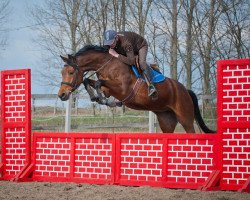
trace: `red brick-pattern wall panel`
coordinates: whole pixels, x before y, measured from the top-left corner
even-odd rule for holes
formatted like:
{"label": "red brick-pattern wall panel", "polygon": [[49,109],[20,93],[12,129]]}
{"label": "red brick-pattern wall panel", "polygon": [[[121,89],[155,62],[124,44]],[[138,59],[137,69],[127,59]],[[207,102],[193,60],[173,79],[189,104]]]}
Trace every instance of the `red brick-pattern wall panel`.
{"label": "red brick-pattern wall panel", "polygon": [[100,184],[109,183],[113,183],[114,179],[115,141],[115,135],[104,134],[70,133],[69,134],[63,133],[34,133],[34,138],[33,145],[35,149],[33,157],[34,162],[33,165],[34,167],[33,180],[52,181],[61,181],[95,183]]}
{"label": "red brick-pattern wall panel", "polygon": [[9,128],[5,129],[5,136],[6,134],[5,140],[6,142],[5,147],[6,157],[5,155],[6,165],[5,169],[7,174],[12,176],[17,174],[22,168],[25,164],[26,160],[26,156],[25,141],[26,141],[25,132],[23,128]]}
{"label": "red brick-pattern wall panel", "polygon": [[57,138],[51,137],[53,138],[43,137],[45,138],[40,137],[42,138],[38,138],[37,137],[35,153],[36,151],[35,160],[35,176],[52,177],[68,177],[70,173],[70,165],[71,143],[71,139],[67,138]]}
{"label": "red brick-pattern wall panel", "polygon": [[159,139],[129,138],[122,138],[120,145],[121,149],[120,150],[120,180],[137,181],[158,181],[162,180],[162,171],[163,141]]}
{"label": "red brick-pattern wall panel", "polygon": [[31,95],[30,84],[30,72],[29,68],[24,70],[7,70],[1,72],[1,107],[2,133],[1,137],[2,141],[2,157],[3,171],[2,175],[4,179],[8,180],[15,177],[23,168],[27,164],[30,162],[30,151],[31,117],[30,99]]}
{"label": "red brick-pattern wall panel", "polygon": [[238,60],[227,60],[218,62],[218,120],[219,134],[221,135],[222,145],[221,143],[222,151],[222,162],[220,168],[222,172],[222,176],[221,183],[222,189],[228,190],[237,190],[241,188],[247,180],[250,175],[250,150],[249,145],[250,123],[250,59],[242,59]]}
{"label": "red brick-pattern wall panel", "polygon": [[75,173],[74,177],[78,178],[106,180],[109,179],[110,181],[112,174],[112,140],[109,138],[101,139],[103,138],[78,138],[76,139],[75,150],[75,166],[74,173]]}
{"label": "red brick-pattern wall panel", "polygon": [[243,185],[250,175],[250,128],[248,129],[244,129],[246,128],[238,129],[231,128],[227,129],[224,129],[223,136],[223,172],[222,174],[223,178],[222,182],[223,184],[232,185]]}
{"label": "red brick-pattern wall panel", "polygon": [[168,145],[168,172],[167,181],[171,182],[182,183],[198,183],[200,184],[206,181],[206,180],[214,168],[213,163],[214,163],[213,158],[213,141],[209,140],[195,139],[176,139],[172,140],[169,140]]}

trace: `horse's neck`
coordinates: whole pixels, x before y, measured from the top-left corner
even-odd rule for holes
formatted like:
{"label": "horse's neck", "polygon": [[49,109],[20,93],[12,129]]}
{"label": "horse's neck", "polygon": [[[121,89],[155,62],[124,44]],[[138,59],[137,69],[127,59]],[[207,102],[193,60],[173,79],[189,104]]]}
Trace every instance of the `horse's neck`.
{"label": "horse's neck", "polygon": [[[124,99],[131,91],[136,81],[137,80],[135,76],[132,72],[129,66],[123,63],[109,54],[105,53],[101,54],[96,54],[89,57],[93,59],[92,60],[91,66],[96,66],[92,70],[96,71],[99,78],[105,80],[109,80],[109,84],[108,88],[110,89],[111,95],[119,99]],[[121,97],[120,94],[124,94]]]}
{"label": "horse's neck", "polygon": [[114,80],[117,76],[122,77],[125,75],[126,75],[132,78],[133,80],[132,70],[131,72],[130,66],[127,65],[119,61],[115,58],[111,58],[113,59],[107,64],[108,65],[104,67],[106,68],[100,71],[104,71],[102,72],[106,74],[104,75],[109,75],[110,77],[114,77]]}
{"label": "horse's neck", "polygon": [[98,54],[94,54],[89,57],[92,58],[91,62],[91,66],[95,68],[91,70],[100,72],[102,74],[108,74],[112,75],[112,71],[118,71],[123,74],[131,74],[131,70],[129,66],[123,63],[116,58],[111,56],[109,53],[102,53]]}

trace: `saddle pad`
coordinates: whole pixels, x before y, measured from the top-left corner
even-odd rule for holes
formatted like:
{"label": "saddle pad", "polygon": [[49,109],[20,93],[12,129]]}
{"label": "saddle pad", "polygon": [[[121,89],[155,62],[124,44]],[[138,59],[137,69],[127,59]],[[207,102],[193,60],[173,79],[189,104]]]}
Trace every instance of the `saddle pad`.
{"label": "saddle pad", "polygon": [[[166,78],[163,74],[155,70],[150,67],[151,75],[153,84],[154,83],[158,83],[163,82]],[[139,73],[137,67],[134,65],[132,65],[132,70],[137,78],[143,78],[141,79],[145,80],[143,76]]]}

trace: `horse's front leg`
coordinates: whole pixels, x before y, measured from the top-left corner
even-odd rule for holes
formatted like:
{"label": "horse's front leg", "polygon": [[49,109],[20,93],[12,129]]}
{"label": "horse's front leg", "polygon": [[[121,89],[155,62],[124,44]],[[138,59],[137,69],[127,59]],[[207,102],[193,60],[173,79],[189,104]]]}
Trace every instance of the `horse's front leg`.
{"label": "horse's front leg", "polygon": [[99,100],[99,96],[98,94],[96,95],[93,88],[95,88],[96,82],[97,81],[87,78],[85,78],[83,82],[84,86],[86,90],[89,95],[92,102],[98,102]]}
{"label": "horse's front leg", "polygon": [[[118,101],[116,101],[116,99],[112,97],[110,97],[109,90],[108,88],[107,88],[105,83],[108,81],[104,80],[98,79],[100,80],[96,81],[95,87],[98,95],[99,95],[99,103],[102,104],[106,105],[110,107],[118,107],[116,106],[120,107],[122,106],[122,102]],[[103,92],[105,96],[104,98],[103,96]]]}
{"label": "horse's front leg", "polygon": [[98,97],[98,101],[97,101],[99,104],[106,105],[108,100],[107,99],[101,88],[103,86],[104,80],[100,80],[100,79],[96,81],[94,87],[96,90]]}

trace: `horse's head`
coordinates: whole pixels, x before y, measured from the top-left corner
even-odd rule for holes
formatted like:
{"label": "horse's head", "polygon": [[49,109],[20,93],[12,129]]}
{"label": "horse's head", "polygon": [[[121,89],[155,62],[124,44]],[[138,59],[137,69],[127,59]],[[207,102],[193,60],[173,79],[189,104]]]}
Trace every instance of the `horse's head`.
{"label": "horse's head", "polygon": [[61,73],[62,73],[62,80],[60,89],[58,93],[58,95],[62,101],[66,101],[69,97],[72,92],[79,87],[83,80],[83,75],[85,72],[92,71],[100,71],[100,68],[102,68],[108,64],[112,57],[108,54],[108,49],[107,49],[103,47],[92,45],[86,45],[86,46],[79,50],[74,56],[72,55],[68,55],[68,57],[65,57],[61,56],[62,59],[65,63]]}
{"label": "horse's head", "polygon": [[64,101],[68,100],[71,93],[79,87],[83,80],[83,74],[81,71],[81,70],[77,64],[75,56],[69,55],[66,57],[60,56],[65,63],[65,64],[61,72],[62,76],[62,79],[61,86],[58,93],[58,97],[63,101]]}

